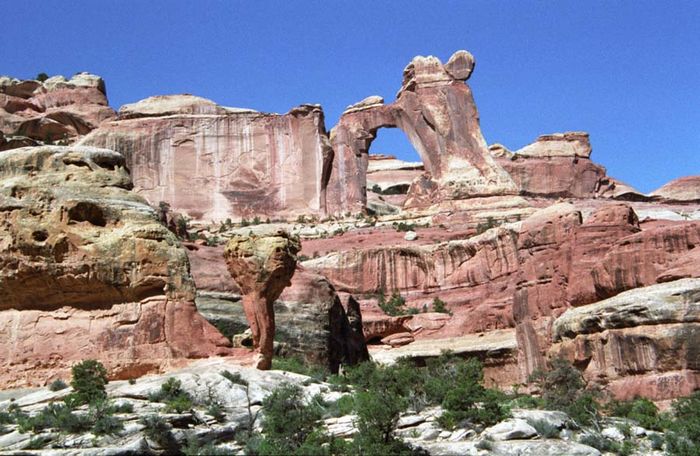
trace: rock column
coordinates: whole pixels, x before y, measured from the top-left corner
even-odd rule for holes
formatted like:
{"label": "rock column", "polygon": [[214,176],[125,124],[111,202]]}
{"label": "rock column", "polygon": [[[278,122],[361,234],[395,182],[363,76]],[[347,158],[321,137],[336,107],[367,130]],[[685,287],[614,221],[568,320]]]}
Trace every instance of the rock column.
{"label": "rock column", "polygon": [[279,231],[273,234],[261,236],[245,236],[237,235],[230,239],[224,252],[229,272],[243,293],[243,307],[252,332],[254,347],[260,353],[255,367],[266,370],[271,368],[275,327],[273,303],[290,283],[296,266],[296,255],[301,247],[299,239],[283,231]]}

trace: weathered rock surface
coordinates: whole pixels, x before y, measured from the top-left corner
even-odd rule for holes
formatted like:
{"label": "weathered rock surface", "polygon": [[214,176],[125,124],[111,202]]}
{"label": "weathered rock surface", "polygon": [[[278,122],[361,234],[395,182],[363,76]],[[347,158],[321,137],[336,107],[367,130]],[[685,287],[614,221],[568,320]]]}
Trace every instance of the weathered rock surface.
{"label": "weathered rock surface", "polygon": [[650,196],[660,197],[667,200],[686,201],[696,201],[700,200],[700,176],[688,176],[673,180],[656,190],[650,193]]}
{"label": "weathered rock surface", "polygon": [[433,202],[443,199],[458,199],[476,196],[514,194],[517,188],[510,177],[492,158],[480,130],[478,113],[469,87],[461,81],[469,77],[473,68],[473,57],[465,51],[457,51],[444,67],[436,57],[415,57],[404,70],[403,84],[395,102],[390,104],[365,104],[359,109],[355,107],[345,112],[331,134],[331,141],[335,155],[327,196],[328,207],[331,212],[362,210],[366,204],[368,151],[378,129],[398,127],[403,130],[420,155],[426,170],[440,189],[440,194]]}
{"label": "weathered rock surface", "polygon": [[85,135],[104,121],[115,117],[115,113],[108,105],[104,81],[100,77],[86,73],[78,73],[69,80],[61,76],[55,76],[43,82],[28,80],[23,81],[0,76],[0,131],[11,138],[2,148],[7,149],[27,146],[29,141],[53,142],[58,140],[69,142],[81,135]]}
{"label": "weathered rock surface", "polygon": [[157,222],[154,210],[140,197],[129,190],[132,186],[123,157],[116,152],[96,148],[46,146],[11,150],[0,154],[0,322],[0,383],[7,385],[36,384],[68,369],[73,362],[87,358],[99,359],[108,366],[112,376],[123,377],[157,370],[180,359],[228,353],[227,341],[197,313],[194,304],[194,288],[185,251],[171,232]]}
{"label": "weathered rock surface", "polygon": [[82,144],[111,148],[123,153],[133,176],[136,189],[154,205],[161,201],[167,201],[174,211],[185,213],[197,219],[218,220],[259,217],[294,217],[298,215],[322,214],[325,210],[325,194],[333,157],[326,135],[322,109],[317,105],[304,105],[293,109],[285,115],[259,113],[254,111],[222,107],[209,100],[189,95],[156,96],[121,108],[118,119],[106,123],[82,140]]}
{"label": "weathered rock surface", "polygon": [[689,394],[700,385],[700,279],[683,279],[622,292],[614,297],[592,304],[568,310],[553,323],[553,336],[556,343],[550,351],[553,356],[564,356],[583,368],[584,375],[590,380],[608,386],[612,393],[624,399],[630,399],[637,395],[659,400],[672,398]]}
{"label": "weathered rock surface", "polygon": [[229,272],[243,294],[243,307],[252,332],[254,346],[259,352],[260,358],[256,366],[260,369],[270,369],[273,353],[273,343],[275,331],[275,324],[273,303],[290,283],[290,279],[294,274],[296,263],[296,255],[301,248],[299,239],[281,231],[272,236],[235,236],[227,243],[224,253]]}
{"label": "weathered rock surface", "polygon": [[496,157],[496,161],[505,169],[515,182],[521,194],[554,197],[574,197],[579,198],[594,197],[601,187],[602,183],[606,178],[606,169],[590,161],[591,147],[588,134],[583,132],[567,132],[540,136],[537,141],[513,153],[499,145],[491,146],[491,154]]}

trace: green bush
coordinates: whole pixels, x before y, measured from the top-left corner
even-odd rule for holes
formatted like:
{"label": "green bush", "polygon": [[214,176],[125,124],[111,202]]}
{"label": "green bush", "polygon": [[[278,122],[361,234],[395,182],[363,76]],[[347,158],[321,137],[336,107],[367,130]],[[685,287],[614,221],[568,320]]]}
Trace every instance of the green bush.
{"label": "green bush", "polygon": [[52,402],[38,413],[31,417],[23,413],[16,415],[16,421],[18,425],[18,429],[20,433],[31,432],[36,433],[46,429],[54,429],[60,432],[71,433],[79,433],[84,432],[90,429],[91,423],[88,416],[75,414],[69,406],[65,404],[56,402]]}
{"label": "green bush", "polygon": [[47,73],[41,72],[40,74],[39,72],[35,78],[35,80],[42,82],[43,82],[50,78],[49,77]]}
{"label": "green bush", "polygon": [[547,439],[559,438],[560,430],[555,426],[551,424],[545,420],[534,420],[529,423],[538,433],[542,438],[549,438]]}
{"label": "green bush", "polygon": [[150,393],[148,396],[149,401],[154,402],[161,402],[166,404],[165,410],[178,413],[182,413],[191,409],[193,405],[193,400],[191,395],[182,389],[181,381],[173,377],[170,377],[162,384],[160,390]]}
{"label": "green bush", "polygon": [[700,390],[695,392],[690,396],[674,401],[672,407],[674,419],[669,426],[670,431],[666,435],[666,440],[667,450],[671,455],[678,456],[696,456],[700,455]]}
{"label": "green bush", "polygon": [[69,399],[69,402],[76,405],[88,404],[92,402],[106,399],[107,396],[105,387],[108,382],[106,369],[101,363],[95,360],[86,360],[77,364],[72,367],[72,376],[71,385],[74,391]]}
{"label": "green bush", "polygon": [[659,415],[658,409],[654,403],[648,399],[644,398],[635,398],[634,400],[625,402],[617,401],[611,401],[608,406],[609,413],[614,416],[628,418],[634,421],[646,429],[661,431],[666,428],[669,424],[665,418]]}
{"label": "green bush", "polygon": [[604,453],[606,452],[617,453],[619,452],[621,448],[620,444],[597,433],[590,433],[586,434],[579,439],[580,443],[594,448]]}
{"label": "green bush", "polygon": [[433,300],[432,307],[434,312],[449,314],[451,315],[453,313],[446,307],[446,303],[436,296]]}
{"label": "green bush", "polygon": [[144,426],[143,431],[147,438],[155,442],[163,448],[172,452],[177,448],[177,443],[172,433],[170,425],[161,417],[152,413],[151,415],[146,415],[139,419],[138,423]]}
{"label": "green bush", "polygon": [[50,383],[49,387],[50,391],[56,392],[64,389],[68,387],[68,385],[61,379],[57,379]]}
{"label": "green bush", "polygon": [[322,409],[314,400],[310,405],[305,405],[303,390],[298,385],[284,384],[275,389],[263,402],[264,415],[262,422],[263,437],[257,450],[259,455],[294,454],[304,454],[297,452],[314,433],[317,421],[322,418]]}
{"label": "green bush", "polygon": [[546,408],[566,412],[578,425],[588,425],[600,419],[598,402],[593,391],[587,391],[585,382],[580,372],[565,359],[553,359],[549,370],[537,370],[530,377],[530,381],[536,383],[541,392]]}
{"label": "green bush", "polygon": [[405,299],[397,292],[399,291],[394,291],[391,297],[387,302],[382,291],[380,292],[378,300],[378,305],[387,315],[394,316],[402,315],[406,314]]}

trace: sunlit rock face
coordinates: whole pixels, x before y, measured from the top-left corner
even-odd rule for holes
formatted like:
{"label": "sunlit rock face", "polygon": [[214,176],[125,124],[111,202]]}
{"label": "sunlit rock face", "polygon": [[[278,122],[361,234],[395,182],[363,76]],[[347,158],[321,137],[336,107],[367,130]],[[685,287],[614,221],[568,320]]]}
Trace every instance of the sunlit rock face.
{"label": "sunlit rock face", "polygon": [[271,235],[261,236],[246,236],[236,235],[228,241],[224,253],[229,272],[243,294],[243,307],[252,333],[253,345],[260,355],[256,365],[259,369],[270,369],[274,349],[273,345],[275,330],[274,301],[279,297],[283,290],[291,284],[291,279],[295,272],[296,256],[301,247],[298,239],[283,231]]}
{"label": "sunlit rock face", "polygon": [[474,58],[467,51],[457,51],[445,66],[435,57],[415,57],[404,70],[403,84],[397,95],[397,101],[385,105],[380,97],[371,97],[349,107],[331,133],[331,141],[335,155],[327,197],[328,208],[332,211],[361,210],[366,204],[368,150],[379,128],[401,128],[420,155],[426,170],[437,183],[440,190],[432,199],[459,199],[477,196],[513,194],[518,190],[512,179],[491,157],[479,126],[479,117],[470,88],[464,81],[470,76],[474,66]]}
{"label": "sunlit rock face", "polygon": [[304,105],[293,109],[285,115],[261,113],[249,110],[222,107],[208,100],[189,95],[155,96],[121,108],[118,119],[106,123],[82,140],[81,144],[108,148],[122,152],[133,175],[136,190],[153,205],[165,200],[173,209],[197,219],[216,220],[259,217],[264,218],[295,217],[302,214],[322,214],[325,207],[325,187],[332,157],[326,134],[322,109],[317,105]]}
{"label": "sunlit rock face", "polygon": [[512,153],[500,145],[491,146],[490,151],[496,160],[512,177],[521,195],[551,197],[593,198],[605,186],[606,176],[605,168],[590,161],[591,147],[588,134],[584,132],[566,132],[540,136],[534,143]]}
{"label": "sunlit rock face", "polygon": [[0,154],[0,315],[0,385],[37,384],[54,374],[68,369],[73,362],[88,358],[98,359],[106,364],[112,376],[123,377],[161,369],[181,359],[227,353],[227,341],[197,313],[193,302],[194,289],[186,253],[172,233],[159,223],[153,210],[143,198],[131,191],[132,184],[122,156],[113,151],[98,148],[45,146],[11,150]]}
{"label": "sunlit rock face", "polygon": [[102,121],[114,118],[117,114],[108,105],[104,81],[98,76],[86,73],[78,73],[69,80],[61,76],[50,77],[43,82],[34,80],[21,80],[0,76],[0,132],[7,137],[5,141],[0,140],[0,150],[7,150],[15,148],[59,141],[69,143],[96,128]]}
{"label": "sunlit rock face", "polygon": [[689,395],[700,386],[700,283],[700,279],[683,279],[675,281],[637,288],[600,302],[571,309],[555,320],[553,326],[553,344],[549,356],[566,357],[580,367],[588,380],[607,387],[615,397],[629,400],[639,396],[660,400]]}

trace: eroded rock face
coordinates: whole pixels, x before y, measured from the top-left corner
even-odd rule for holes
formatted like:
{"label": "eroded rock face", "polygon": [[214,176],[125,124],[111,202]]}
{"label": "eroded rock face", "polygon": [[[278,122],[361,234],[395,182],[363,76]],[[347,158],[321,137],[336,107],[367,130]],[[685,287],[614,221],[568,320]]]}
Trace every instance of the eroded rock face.
{"label": "eroded rock face", "polygon": [[435,57],[416,57],[404,70],[403,84],[395,102],[385,105],[377,102],[354,105],[344,113],[338,124],[331,132],[331,141],[335,155],[327,196],[328,209],[332,212],[363,210],[366,204],[368,151],[379,127],[398,128],[404,131],[420,155],[426,170],[440,187],[440,193],[434,196],[434,202],[440,199],[458,199],[476,196],[512,194],[518,190],[510,177],[491,157],[479,126],[479,117],[470,88],[462,81],[469,77],[474,66],[473,56],[465,51],[457,51],[445,66]]}
{"label": "eroded rock face", "polygon": [[651,193],[650,196],[660,197],[667,200],[684,201],[696,201],[700,200],[700,176],[688,176],[673,180]]}
{"label": "eroded rock face", "polygon": [[194,289],[185,252],[172,233],[157,221],[154,210],[139,196],[129,190],[132,186],[122,155],[109,150],[81,147],[44,146],[11,150],[0,154],[0,318],[0,362],[4,367],[0,382],[6,385],[34,384],[40,380],[36,370],[58,371],[69,368],[71,363],[88,357],[105,362],[112,376],[123,377],[160,369],[180,358],[199,357],[226,352],[227,341],[197,313],[193,303]]}
{"label": "eroded rock face", "polygon": [[273,236],[243,236],[237,235],[230,239],[226,246],[224,254],[230,274],[243,293],[243,305],[253,336],[254,347],[259,351],[260,357],[257,363],[258,369],[270,369],[272,360],[275,325],[273,303],[286,287],[290,285],[290,280],[294,273],[296,264],[296,255],[301,247],[298,238],[292,236],[281,230]]}
{"label": "eroded rock face", "polygon": [[533,143],[513,153],[499,145],[491,146],[491,153],[513,179],[521,194],[536,196],[590,198],[596,195],[606,177],[605,168],[592,162],[589,158],[591,153],[591,147],[588,134],[583,132],[566,132],[541,136]]}
{"label": "eroded rock face", "polygon": [[106,123],[82,140],[82,144],[109,148],[122,152],[133,175],[136,190],[155,206],[161,201],[167,201],[174,211],[185,213],[196,219],[217,220],[259,217],[264,219],[325,213],[325,183],[329,177],[333,155],[326,135],[322,109],[317,105],[302,105],[283,115],[261,113],[249,110],[222,107],[209,100],[189,95],[156,96],[121,108],[118,119]]}
{"label": "eroded rock face", "polygon": [[614,395],[622,399],[631,399],[637,395],[659,400],[668,399],[689,394],[700,385],[700,279],[682,279],[676,281],[634,289],[597,303],[568,310],[554,322],[553,333],[555,344],[550,351],[551,356],[562,356],[569,359],[582,369],[588,380],[607,386]]}
{"label": "eroded rock face", "polygon": [[[339,296],[327,279],[297,265],[297,269],[291,279],[291,283],[274,303],[276,340],[280,342],[279,350],[281,355],[298,357],[305,362],[324,366],[333,372],[337,372],[339,365],[352,365],[367,359],[368,355],[363,333],[363,322],[358,303],[351,295]],[[207,319],[231,334],[243,333],[249,326],[242,304],[239,288],[231,279],[224,259],[222,246],[213,247],[188,245],[188,254],[192,267],[192,272],[198,292],[197,307]]]}
{"label": "eroded rock face", "polygon": [[115,118],[115,113],[108,105],[104,81],[100,77],[86,73],[78,73],[69,80],[61,76],[55,76],[43,82],[31,80],[22,81],[6,77],[0,77],[0,131],[13,139],[1,148],[8,149],[34,145],[38,142],[53,142],[58,141],[71,142],[79,136],[87,134],[105,120]]}

